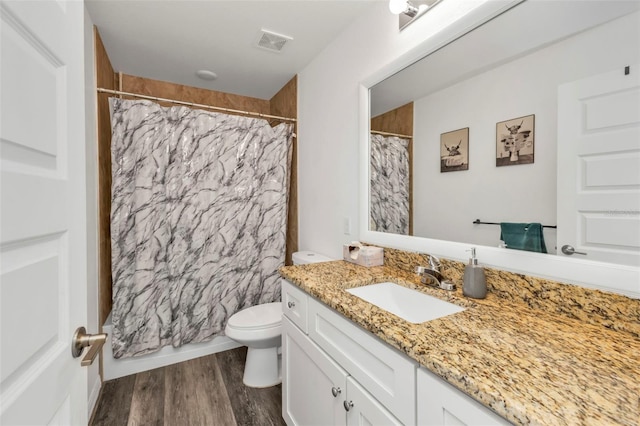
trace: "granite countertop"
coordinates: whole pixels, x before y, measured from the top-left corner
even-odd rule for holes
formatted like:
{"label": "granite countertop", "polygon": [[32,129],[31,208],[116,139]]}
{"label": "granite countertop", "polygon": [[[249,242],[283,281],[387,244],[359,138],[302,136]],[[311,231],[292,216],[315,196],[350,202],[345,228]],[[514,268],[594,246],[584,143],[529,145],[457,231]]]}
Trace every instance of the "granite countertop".
{"label": "granite countertop", "polygon": [[[280,271],[282,276],[324,303],[366,329],[511,422],[523,425],[583,424],[588,425],[640,425],[640,337],[632,332],[614,330],[604,324],[590,324],[569,315],[534,308],[522,301],[501,297],[490,291],[486,299],[478,300],[463,297],[459,277],[454,279],[458,288],[453,293],[421,285],[418,275],[393,266],[363,267],[342,261],[283,267]],[[345,289],[384,281],[391,281],[464,307],[466,311],[420,324],[412,324],[348,293]],[[638,307],[633,299],[633,316]],[[631,318],[634,328],[639,318]]]}

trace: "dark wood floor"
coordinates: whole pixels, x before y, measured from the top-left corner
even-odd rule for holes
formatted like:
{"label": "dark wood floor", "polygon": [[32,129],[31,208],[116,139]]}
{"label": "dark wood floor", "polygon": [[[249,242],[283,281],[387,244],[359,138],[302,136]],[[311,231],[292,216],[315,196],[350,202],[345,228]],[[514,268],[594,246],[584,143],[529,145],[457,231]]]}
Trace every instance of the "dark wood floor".
{"label": "dark wood floor", "polygon": [[242,383],[242,378],[246,353],[246,347],[235,349],[169,366],[105,382],[90,424],[96,426],[146,425],[189,426],[209,425],[214,426],[284,425],[281,412],[281,385],[263,389],[249,388]]}

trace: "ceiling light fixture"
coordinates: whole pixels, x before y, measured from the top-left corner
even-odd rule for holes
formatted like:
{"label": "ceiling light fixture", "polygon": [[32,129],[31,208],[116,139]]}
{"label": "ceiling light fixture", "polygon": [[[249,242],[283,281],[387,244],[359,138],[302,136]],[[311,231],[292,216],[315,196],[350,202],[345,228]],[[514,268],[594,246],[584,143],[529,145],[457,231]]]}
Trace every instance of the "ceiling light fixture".
{"label": "ceiling light fixture", "polygon": [[214,80],[218,77],[217,74],[211,71],[202,69],[204,70],[198,70],[196,73],[197,77],[204,80],[210,81]]}

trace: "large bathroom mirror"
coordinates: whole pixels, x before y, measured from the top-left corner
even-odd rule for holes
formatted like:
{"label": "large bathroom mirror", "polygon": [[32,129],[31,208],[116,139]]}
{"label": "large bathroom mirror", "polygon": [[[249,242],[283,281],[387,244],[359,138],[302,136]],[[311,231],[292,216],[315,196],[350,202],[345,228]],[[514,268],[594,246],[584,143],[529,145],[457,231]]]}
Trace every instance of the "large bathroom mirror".
{"label": "large bathroom mirror", "polygon": [[[612,124],[594,125],[593,135],[613,129],[608,137],[614,140],[624,136],[633,139],[625,147],[615,146],[613,151],[581,155],[575,147],[567,148],[566,140],[576,137],[585,125],[568,110],[577,95],[573,92],[601,84],[591,78],[618,73],[638,81],[640,58],[640,1],[514,1],[507,7],[488,6],[472,30],[469,24],[450,30],[450,43],[421,47],[427,56],[392,74],[387,69],[371,77],[387,77],[362,86],[369,89],[366,150],[360,150],[368,175],[361,180],[366,196],[361,198],[367,212],[361,216],[363,239],[396,247],[439,250],[463,259],[462,251],[470,245],[483,246],[495,265],[553,276],[559,271],[592,264],[594,269],[624,271],[630,282],[621,286],[639,295],[638,272],[640,249],[640,146],[638,128],[638,105],[615,117]],[[540,260],[543,255],[502,249],[500,222],[541,223],[546,250],[536,250],[559,256],[558,261]],[[610,207],[576,212],[576,204],[592,202],[580,199],[582,191],[601,192],[607,190],[617,194],[618,201],[611,203],[612,194],[603,195]],[[406,177],[408,196],[391,184],[377,182],[379,176],[396,182]],[[640,101],[637,86],[623,96],[631,108]],[[591,112],[612,112],[605,102],[588,106]],[[398,146],[393,140],[405,140],[408,160],[397,154]],[[561,246],[572,246],[576,252],[589,248],[589,255],[562,253]],[[589,182],[565,182],[573,175],[589,178]],[[584,282],[579,274],[563,274],[569,281]],[[400,192],[400,202],[389,201]],[[610,93],[621,93],[627,88],[614,89]],[[386,211],[390,212],[390,217],[377,218]],[[535,264],[548,268],[543,273]],[[381,198],[387,204],[380,209]]]}

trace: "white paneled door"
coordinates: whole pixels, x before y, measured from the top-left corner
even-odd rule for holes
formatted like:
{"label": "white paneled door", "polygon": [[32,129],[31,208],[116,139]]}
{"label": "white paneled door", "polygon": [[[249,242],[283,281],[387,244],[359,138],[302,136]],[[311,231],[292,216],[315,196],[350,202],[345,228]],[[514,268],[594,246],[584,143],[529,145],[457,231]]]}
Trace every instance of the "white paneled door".
{"label": "white paneled door", "polygon": [[0,173],[0,425],[87,424],[87,397],[86,370],[80,366],[80,358],[72,359],[70,347],[73,331],[86,322],[86,252],[84,116],[83,29],[84,10],[82,1],[1,1],[0,6],[1,79],[0,92]]}
{"label": "white paneled door", "polygon": [[[560,86],[558,97],[558,254],[565,245],[564,255],[620,264],[640,266],[640,65],[632,65]],[[578,253],[571,254],[571,248]]]}

